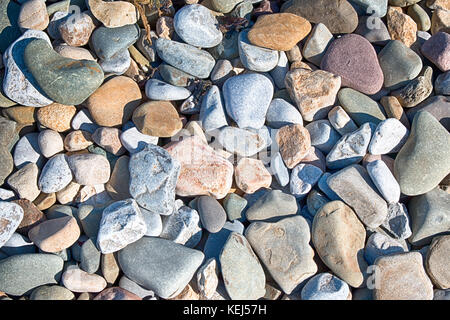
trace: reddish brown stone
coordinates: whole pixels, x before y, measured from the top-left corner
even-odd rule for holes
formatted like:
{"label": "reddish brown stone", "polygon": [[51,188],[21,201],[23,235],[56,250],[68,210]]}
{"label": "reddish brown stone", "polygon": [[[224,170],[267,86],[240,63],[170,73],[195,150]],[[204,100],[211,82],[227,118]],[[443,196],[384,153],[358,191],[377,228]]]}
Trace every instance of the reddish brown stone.
{"label": "reddish brown stone", "polygon": [[33,203],[25,199],[12,201],[20,206],[21,206],[24,212],[23,218],[19,226],[16,231],[21,234],[27,236],[29,230],[35,226],[46,220],[46,218],[42,211],[37,208]]}

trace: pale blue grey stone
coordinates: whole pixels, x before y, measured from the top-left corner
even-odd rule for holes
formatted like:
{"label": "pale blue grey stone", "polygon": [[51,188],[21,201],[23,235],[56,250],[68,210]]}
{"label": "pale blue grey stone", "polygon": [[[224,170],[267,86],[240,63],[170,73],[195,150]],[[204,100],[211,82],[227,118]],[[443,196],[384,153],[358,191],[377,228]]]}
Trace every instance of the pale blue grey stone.
{"label": "pale blue grey stone", "polygon": [[364,251],[364,256],[369,265],[373,265],[375,261],[378,257],[384,256],[396,253],[400,253],[405,252],[405,250],[400,243],[399,243],[394,239],[380,233],[374,232],[368,239]]}
{"label": "pale blue grey stone", "polygon": [[324,153],[328,154],[337,142],[342,136],[332,127],[331,123],[327,120],[317,120],[310,123],[304,127],[308,130],[311,140],[311,145],[317,148]]}
{"label": "pale blue grey stone", "polygon": [[158,57],[156,53],[155,43],[158,38],[155,32],[152,29],[150,32],[152,42],[151,46],[149,43],[147,38],[147,34],[144,28],[140,30],[140,35],[138,41],[136,42],[136,46],[139,50],[150,62],[154,62],[158,60]]}
{"label": "pale blue grey stone", "polygon": [[130,153],[130,154],[138,152],[144,149],[147,144],[152,144],[157,145],[159,138],[148,135],[142,133],[133,125],[131,128],[124,130],[120,136],[120,140],[122,144]]}
{"label": "pale blue grey stone", "polygon": [[160,215],[155,213],[153,213],[141,207],[140,210],[144,221],[147,227],[147,232],[146,230],[145,236],[151,236],[156,237],[160,236],[163,227],[162,224],[162,219]]}
{"label": "pale blue grey stone", "polygon": [[170,215],[164,218],[160,238],[166,239],[185,246],[191,248],[195,247],[200,241],[202,234],[202,229],[200,221],[200,217],[197,211],[187,206],[182,206]]}
{"label": "pale blue grey stone", "polygon": [[318,181],[323,173],[321,169],[313,165],[301,163],[292,169],[290,181],[290,188],[291,194],[300,199],[305,197],[310,192],[312,188]]}
{"label": "pale blue grey stone", "polygon": [[91,239],[86,240],[81,247],[80,256],[80,268],[87,273],[92,274],[96,272],[100,268],[101,252],[97,248],[93,240]]}
{"label": "pale blue grey stone", "polygon": [[326,158],[327,167],[331,169],[340,169],[353,164],[360,162],[366,154],[373,133],[375,128],[368,123],[364,123],[359,129],[352,133],[347,134],[341,137],[328,154]]}
{"label": "pale blue grey stone", "polygon": [[205,259],[215,258],[219,265],[219,257],[222,250],[231,232],[236,232],[242,235],[245,229],[243,224],[238,220],[234,220],[231,224],[228,220],[223,227],[218,233],[210,233],[206,241],[205,246],[203,251],[205,255]]}
{"label": "pale blue grey stone", "polygon": [[267,111],[273,96],[273,85],[266,77],[260,74],[250,73],[235,76],[227,80],[223,87],[223,92],[226,110],[228,114],[237,124],[241,128],[249,128],[260,129],[264,124]]}
{"label": "pale blue grey stone", "polygon": [[307,198],[307,206],[309,213],[313,216],[315,216],[318,211],[327,203],[331,201],[325,196],[325,195],[320,192],[313,189],[308,195]]}
{"label": "pale blue grey stone", "polygon": [[320,273],[309,279],[301,291],[301,296],[302,300],[347,300],[350,294],[350,289],[347,283],[335,276],[329,273]]}
{"label": "pale blue grey stone", "polygon": [[374,16],[361,16],[359,20],[358,26],[354,32],[355,33],[364,37],[371,43],[375,45],[380,45],[384,46],[387,42],[391,40],[391,38],[387,28],[385,24],[381,18]]}
{"label": "pale blue grey stone", "polygon": [[237,30],[232,30],[224,34],[223,38],[221,43],[215,47],[208,49],[208,53],[209,51],[215,59],[226,59],[230,60],[239,57],[238,41],[239,33]]}
{"label": "pale blue grey stone", "polygon": [[106,60],[102,60],[98,62],[105,74],[107,73],[111,73],[117,75],[121,75],[125,73],[128,69],[130,67],[131,61],[131,57],[129,52],[128,49],[126,49],[119,52],[112,57]]}
{"label": "pale blue grey stone", "polygon": [[437,77],[435,82],[434,89],[437,95],[450,95],[450,70],[446,72],[441,74]]}
{"label": "pale blue grey stone", "polygon": [[155,41],[155,47],[158,55],[162,60],[176,68],[177,68],[189,74],[202,79],[208,78],[215,64],[215,61],[211,54],[206,51],[202,50],[188,44],[178,42],[162,38],[160,38]]}
{"label": "pale blue grey stone", "polygon": [[3,54],[3,64],[5,67],[5,73],[3,83],[3,92],[8,98],[21,105],[35,107],[42,107],[50,104],[54,102],[45,95],[28,69],[24,61],[24,51],[26,46],[35,39],[42,39],[46,41],[50,44],[50,40],[47,34],[42,31],[30,29],[24,32],[24,34],[14,41]]}
{"label": "pale blue grey stone", "polygon": [[366,169],[372,181],[376,187],[387,203],[397,203],[400,199],[401,192],[400,187],[398,183],[393,174],[387,166],[385,162],[381,160],[376,160],[368,163],[367,162]]}
{"label": "pale blue grey stone", "polygon": [[130,175],[129,190],[131,195],[138,203],[142,207],[154,213],[165,215],[173,214],[175,198],[175,188],[181,167],[179,162],[173,159],[165,149],[151,144],[147,144],[144,149],[131,155],[129,165]]}
{"label": "pale blue grey stone", "polygon": [[108,28],[104,26],[101,26],[95,29],[91,36],[90,42],[97,56],[102,60],[107,60],[111,58],[120,52],[127,49],[136,42],[139,38],[140,30],[137,24],[130,24],[119,27],[113,28]]}
{"label": "pale blue grey stone", "polygon": [[118,253],[118,261],[120,266],[126,277],[148,290],[154,291],[157,296],[166,299],[181,292],[193,277],[196,271],[203,261],[204,255],[201,251],[192,249],[165,239],[150,237],[144,237],[139,240],[127,246]]}
{"label": "pale blue grey stone", "polygon": [[152,100],[166,100],[168,101],[183,100],[187,98],[191,95],[191,92],[187,89],[183,87],[174,86],[165,82],[159,80],[153,79],[149,79],[146,83],[145,88],[145,92],[147,97]]}
{"label": "pale blue grey stone", "polygon": [[71,256],[75,261],[80,262],[81,262],[81,247],[83,243],[89,239],[89,237],[83,234],[82,234],[74,244],[70,247],[71,255]]}
{"label": "pale blue grey stone", "polygon": [[42,167],[44,163],[45,159],[41,153],[38,142],[39,132],[33,132],[25,135],[17,142],[13,155],[14,165],[19,169],[29,163],[35,163],[38,167]]}
{"label": "pale blue grey stone", "polygon": [[37,251],[37,247],[29,239],[24,236],[20,234],[15,232],[11,236],[7,242],[2,246],[1,245],[0,251],[8,256],[16,255],[19,254],[34,253]]}
{"label": "pale blue grey stone", "polygon": [[220,91],[218,87],[214,85],[215,86],[211,86],[204,96],[203,96],[200,110],[199,119],[201,122],[202,127],[205,131],[209,131],[221,128],[228,125],[228,123],[225,112],[223,100]]}
{"label": "pale blue grey stone", "polygon": [[388,206],[388,213],[385,221],[382,223],[382,227],[388,231],[390,235],[397,239],[406,239],[410,237],[412,233],[410,226],[410,220],[406,206],[402,203],[389,203]]}
{"label": "pale blue grey stone", "polygon": [[285,77],[287,73],[289,70],[289,62],[287,57],[284,51],[280,51],[279,55],[279,59],[277,64],[276,67],[269,72],[271,76],[275,83],[276,87],[280,89],[284,89],[286,87],[285,84]]}
{"label": "pale blue grey stone", "polygon": [[388,4],[388,0],[350,0],[349,2],[351,3],[359,15],[364,15],[378,17],[382,18],[386,15],[387,11]]}
{"label": "pale blue grey stone", "polygon": [[286,186],[289,182],[289,172],[286,166],[285,165],[280,153],[278,152],[271,158],[270,167],[271,173],[273,174],[278,182],[282,187]]}
{"label": "pale blue grey stone", "polygon": [[227,126],[221,129],[217,137],[217,141],[224,147],[226,151],[237,154],[238,156],[245,157],[251,157],[270,145],[271,141],[269,132],[266,126],[258,130],[236,128],[236,127]]}
{"label": "pale blue grey stone", "polygon": [[299,124],[303,125],[303,120],[301,115],[297,108],[283,99],[279,98],[274,98],[270,104],[266,116],[266,121],[268,126],[272,128],[278,129],[284,126],[292,124]]}
{"label": "pale blue grey stone", "polygon": [[48,160],[43,168],[38,181],[38,189],[45,193],[50,193],[57,192],[64,189],[71,182],[73,177],[71,171],[67,162],[67,156],[63,154],[57,154]]}
{"label": "pale blue grey stone", "polygon": [[155,294],[152,290],[148,290],[139,285],[133,281],[129,279],[128,279],[125,275],[120,278],[119,283],[119,287],[120,287],[138,296],[143,299],[146,298],[145,300],[156,300]]}
{"label": "pale blue grey stone", "polygon": [[79,130],[86,131],[90,133],[93,133],[100,127],[92,121],[91,116],[88,110],[86,109],[82,109],[73,117],[71,125],[74,130]]}
{"label": "pale blue grey stone", "polygon": [[329,46],[334,39],[333,35],[326,26],[322,23],[317,23],[313,28],[311,32],[303,45],[303,49],[302,54],[305,59],[310,62],[316,65],[316,66],[320,66],[322,59],[326,52]]}
{"label": "pale blue grey stone", "polygon": [[186,5],[179,10],[177,12],[174,17],[174,28],[177,35],[187,43],[197,47],[210,48],[216,46],[221,43],[223,36],[219,28],[219,24],[217,20],[213,15],[209,9],[202,5],[196,4],[189,5]]}
{"label": "pale blue grey stone", "polygon": [[247,220],[251,222],[258,221],[268,221],[272,222],[279,219],[283,217],[295,215],[298,210],[298,205],[295,197],[291,194],[285,193],[280,190],[271,190],[266,193],[260,198],[252,205],[247,208],[246,214]]}
{"label": "pale blue grey stone", "polygon": [[241,61],[245,68],[255,71],[260,72],[265,72],[269,71],[273,69],[277,66],[279,60],[279,56],[278,51],[260,47],[250,44],[248,39],[248,35],[249,29],[240,32],[238,40],[238,44],[239,54]]}
{"label": "pale blue grey stone", "polygon": [[18,199],[17,198],[14,192],[10,190],[2,188],[0,188],[0,200],[6,201],[10,201]]}

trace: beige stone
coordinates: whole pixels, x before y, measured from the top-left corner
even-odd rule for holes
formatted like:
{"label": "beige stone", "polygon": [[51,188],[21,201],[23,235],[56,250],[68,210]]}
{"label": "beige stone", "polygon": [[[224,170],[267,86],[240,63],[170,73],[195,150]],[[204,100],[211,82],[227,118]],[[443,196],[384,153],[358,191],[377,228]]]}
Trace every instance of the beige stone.
{"label": "beige stone", "polygon": [[438,9],[437,9],[433,12],[431,22],[431,34],[433,35],[441,31],[444,32],[450,33],[450,10]]}
{"label": "beige stone", "polygon": [[78,60],[90,60],[94,61],[98,60],[94,57],[90,51],[84,48],[71,46],[64,44],[65,45],[60,45],[55,47],[54,50],[62,56],[64,57],[73,59]]}
{"label": "beige stone", "polygon": [[276,135],[276,141],[278,145],[280,153],[284,162],[286,166],[290,169],[294,168],[307,154],[311,146],[311,141],[309,131],[300,124],[296,124],[294,125],[288,125],[283,127],[279,129]]}
{"label": "beige stone", "polygon": [[88,5],[90,10],[97,20],[98,19],[105,26],[109,28],[114,28],[119,27],[130,24],[134,24],[137,22],[138,12],[136,7],[132,3],[124,1],[118,1],[110,2],[99,0],[88,0]]}
{"label": "beige stone", "polygon": [[76,130],[71,132],[65,137],[64,142],[64,146],[67,151],[71,152],[83,150],[93,144],[92,138],[90,133],[86,131],[78,130]]}
{"label": "beige stone", "polygon": [[433,283],[440,289],[449,289],[450,287],[450,235],[441,236],[433,238],[432,242],[428,250],[426,258],[426,270]]}
{"label": "beige stone", "polygon": [[393,7],[389,7],[387,14],[387,23],[388,31],[390,35],[392,40],[399,40],[409,47],[417,40],[417,25],[411,17],[406,14],[402,13],[401,8]]}
{"label": "beige stone", "polygon": [[272,176],[266,168],[261,160],[249,158],[241,158],[238,163],[235,169],[235,179],[237,187],[246,193],[251,194],[261,188],[266,188],[270,187],[272,180]]}
{"label": "beige stone", "polygon": [[171,102],[167,101],[150,101],[152,102],[147,102],[141,105],[134,111],[132,119],[139,131],[144,134],[159,137],[172,137],[182,129],[182,122],[177,111]]}
{"label": "beige stone", "polygon": [[56,193],[56,197],[59,203],[62,204],[71,204],[74,200],[77,195],[79,190],[81,186],[75,182],[71,181],[64,189],[59,191]]}
{"label": "beige stone", "polygon": [[98,145],[114,155],[119,156],[126,152],[126,150],[123,146],[121,142],[120,137],[122,131],[116,128],[100,127],[94,132],[92,136],[92,140]]}
{"label": "beige stone", "polygon": [[113,252],[108,254],[102,254],[101,257],[101,268],[102,274],[107,283],[111,285],[115,283],[120,273],[120,269],[117,261]]}
{"label": "beige stone", "polygon": [[325,118],[335,102],[337,94],[341,85],[341,77],[322,70],[312,71],[304,69],[295,69],[289,72],[288,72],[285,79],[286,87],[291,97],[296,104],[300,111],[304,120],[311,121]]}
{"label": "beige stone", "polygon": [[83,293],[92,292],[99,292],[106,288],[107,284],[104,278],[96,274],[90,274],[76,267],[74,267],[69,269],[64,272],[61,279],[64,286],[68,289],[73,292],[79,292]]}
{"label": "beige stone", "polygon": [[17,193],[20,199],[26,199],[30,201],[34,201],[40,194],[40,190],[38,189],[37,182],[39,171],[38,166],[34,163],[29,163],[8,177],[7,182],[10,187]]}
{"label": "beige stone", "polygon": [[380,102],[384,108],[386,115],[390,118],[394,118],[400,121],[406,128],[410,129],[410,124],[405,112],[403,108],[397,98],[393,96],[385,96],[381,98]]}
{"label": "beige stone", "polygon": [[38,108],[33,107],[21,106],[14,106],[2,110],[3,114],[3,115],[16,122],[19,124],[31,124],[36,122],[36,113],[38,109]]}
{"label": "beige stone", "polygon": [[42,31],[46,29],[49,23],[49,18],[44,0],[29,0],[25,2],[21,5],[20,13],[18,19],[18,24],[21,28],[26,29],[31,29],[38,30]]}
{"label": "beige stone", "polygon": [[317,252],[321,259],[333,272],[337,276],[353,287],[360,287],[364,285],[365,275],[367,264],[363,256],[366,236],[366,231],[364,227],[353,210],[342,201],[333,201],[324,205],[315,216],[312,225],[312,241]]}
{"label": "beige stone", "polygon": [[39,147],[41,152],[44,157],[49,158],[58,153],[64,151],[64,144],[63,139],[59,133],[50,129],[40,131],[39,135],[38,140]]}
{"label": "beige stone", "polygon": [[173,18],[166,16],[162,16],[157,20],[156,27],[156,33],[158,37],[159,38],[172,39],[172,36],[174,32]]}
{"label": "beige stone", "polygon": [[80,235],[80,229],[75,218],[68,216],[64,217],[48,220],[41,223],[34,227],[28,232],[28,236],[31,241],[43,251],[53,253],[55,253],[70,247],[76,242]]}
{"label": "beige stone", "polygon": [[375,262],[376,272],[374,276],[375,288],[373,292],[373,296],[375,300],[433,300],[433,286],[424,269],[422,255],[417,251],[388,255],[377,258]]}
{"label": "beige stone", "polygon": [[426,4],[428,8],[433,9],[437,9],[439,8],[443,9],[450,10],[450,1],[448,0],[427,0]]}
{"label": "beige stone", "polygon": [[73,15],[59,25],[59,32],[61,36],[63,41],[67,44],[71,46],[79,47],[88,44],[90,38],[92,33],[95,28],[94,22],[91,16],[86,12],[81,13]]}
{"label": "beige stone", "polygon": [[128,164],[129,166],[129,157],[125,155],[118,158],[116,162],[110,178],[105,187],[109,195],[116,201],[123,200],[130,198],[131,196],[129,192],[129,182],[130,178]]}
{"label": "beige stone", "polygon": [[131,119],[133,112],[140,103],[142,98],[141,92],[137,83],[128,77],[124,76],[117,76],[108,81],[101,86],[86,100],[86,104],[93,119],[100,126],[112,127],[119,126]]}
{"label": "beige stone", "polygon": [[216,291],[219,282],[218,277],[218,267],[215,258],[210,258],[201,266],[197,272],[196,280],[199,291],[202,298],[210,299]]}
{"label": "beige stone", "polygon": [[58,132],[64,132],[71,129],[71,122],[73,117],[75,116],[76,110],[75,106],[64,105],[57,103],[53,103],[49,105],[38,109],[37,114],[37,119],[41,125]]}
{"label": "beige stone", "polygon": [[17,204],[22,208],[24,213],[22,220],[19,225],[16,231],[21,234],[27,236],[29,230],[40,223],[46,220],[46,218],[42,211],[38,208],[31,202],[25,199],[12,201]]}
{"label": "beige stone", "polygon": [[49,208],[56,203],[56,194],[54,193],[49,193],[51,194],[41,192],[40,194],[33,202],[39,210],[45,210]]}

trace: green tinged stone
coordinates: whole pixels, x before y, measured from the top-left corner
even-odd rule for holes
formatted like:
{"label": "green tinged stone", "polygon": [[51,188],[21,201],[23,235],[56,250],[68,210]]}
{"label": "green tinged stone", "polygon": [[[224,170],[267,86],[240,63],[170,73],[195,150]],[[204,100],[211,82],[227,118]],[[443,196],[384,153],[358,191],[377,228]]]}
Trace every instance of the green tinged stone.
{"label": "green tinged stone", "polygon": [[238,220],[242,222],[245,221],[245,217],[243,215],[243,211],[247,205],[247,200],[233,193],[227,195],[223,202],[223,205],[225,210],[227,214],[228,220],[232,221],[237,219]]}
{"label": "green tinged stone", "polygon": [[450,133],[439,123],[440,122],[427,111],[420,111],[415,116],[411,127],[411,131],[408,139],[396,157],[394,165],[394,174],[400,186],[402,194],[413,196],[426,193],[436,187],[450,172]]}
{"label": "green tinged stone", "polygon": [[344,109],[355,122],[360,126],[367,122],[371,122],[377,124],[382,121],[386,119],[383,111],[383,107],[378,103],[366,95],[355,90],[350,88],[343,88],[338,93],[338,98],[341,105]]}
{"label": "green tinged stone", "polygon": [[33,291],[30,297],[30,300],[73,300],[75,297],[73,293],[69,290],[64,287],[55,285],[53,286],[42,286],[34,290]]}
{"label": "green tinged stone", "polygon": [[85,100],[102,84],[104,77],[102,69],[95,61],[85,60],[76,60],[64,57],[56,53],[45,40],[37,39],[30,42],[26,47],[24,51],[24,60],[28,69],[47,96],[56,102],[67,105],[76,105],[80,104]]}

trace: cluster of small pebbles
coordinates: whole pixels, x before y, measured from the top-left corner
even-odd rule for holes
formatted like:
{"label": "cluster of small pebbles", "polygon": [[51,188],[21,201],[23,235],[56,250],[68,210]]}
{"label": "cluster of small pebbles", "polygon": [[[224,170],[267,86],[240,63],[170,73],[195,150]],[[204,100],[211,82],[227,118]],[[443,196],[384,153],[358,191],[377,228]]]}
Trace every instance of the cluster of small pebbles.
{"label": "cluster of small pebbles", "polygon": [[158,300],[257,300],[450,300],[450,2],[446,0],[160,0],[161,7],[145,4],[145,20],[132,2],[91,0],[0,0],[0,204],[0,300]]}

